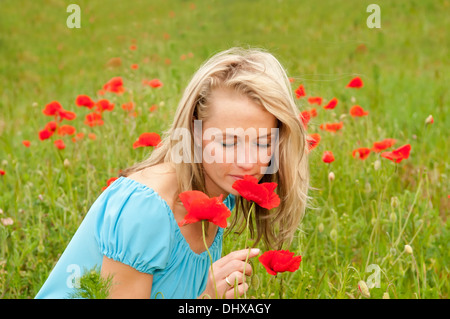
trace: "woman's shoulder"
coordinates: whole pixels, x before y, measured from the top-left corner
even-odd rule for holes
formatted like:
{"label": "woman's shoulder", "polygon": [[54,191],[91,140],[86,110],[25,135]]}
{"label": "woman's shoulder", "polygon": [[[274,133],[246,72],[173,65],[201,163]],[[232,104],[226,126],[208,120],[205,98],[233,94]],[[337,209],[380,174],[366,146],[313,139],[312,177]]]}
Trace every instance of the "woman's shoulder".
{"label": "woman's shoulder", "polygon": [[161,198],[165,200],[170,207],[173,207],[173,197],[177,188],[177,182],[176,173],[175,169],[171,163],[161,163],[141,170],[133,173],[126,177],[146,186],[156,192]]}

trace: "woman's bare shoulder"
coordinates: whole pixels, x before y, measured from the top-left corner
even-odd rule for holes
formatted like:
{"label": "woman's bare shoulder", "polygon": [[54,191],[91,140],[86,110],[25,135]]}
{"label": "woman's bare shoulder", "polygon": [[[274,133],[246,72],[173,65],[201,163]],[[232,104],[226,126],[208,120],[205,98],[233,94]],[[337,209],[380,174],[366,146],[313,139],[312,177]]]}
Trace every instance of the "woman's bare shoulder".
{"label": "woman's bare shoulder", "polygon": [[172,197],[176,191],[177,185],[176,172],[174,167],[169,163],[161,163],[130,174],[127,178],[129,178],[147,186],[152,189],[156,192],[172,207]]}

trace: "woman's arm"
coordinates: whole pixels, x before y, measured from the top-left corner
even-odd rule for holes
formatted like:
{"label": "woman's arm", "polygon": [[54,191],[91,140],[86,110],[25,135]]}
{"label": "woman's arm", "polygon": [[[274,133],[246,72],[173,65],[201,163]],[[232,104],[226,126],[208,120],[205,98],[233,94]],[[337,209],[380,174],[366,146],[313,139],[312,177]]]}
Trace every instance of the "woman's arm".
{"label": "woman's arm", "polygon": [[138,271],[132,267],[104,256],[101,271],[101,275],[104,279],[112,275],[112,286],[110,291],[109,298],[114,299],[150,299],[151,294],[153,275],[143,273]]}

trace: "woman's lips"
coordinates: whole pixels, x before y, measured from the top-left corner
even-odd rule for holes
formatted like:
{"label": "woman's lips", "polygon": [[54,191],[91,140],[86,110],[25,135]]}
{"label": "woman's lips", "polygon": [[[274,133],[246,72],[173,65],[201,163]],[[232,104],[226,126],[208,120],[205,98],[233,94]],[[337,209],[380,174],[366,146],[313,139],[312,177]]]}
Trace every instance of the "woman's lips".
{"label": "woman's lips", "polygon": [[240,180],[243,179],[243,175],[228,175],[230,176],[234,179],[236,180]]}

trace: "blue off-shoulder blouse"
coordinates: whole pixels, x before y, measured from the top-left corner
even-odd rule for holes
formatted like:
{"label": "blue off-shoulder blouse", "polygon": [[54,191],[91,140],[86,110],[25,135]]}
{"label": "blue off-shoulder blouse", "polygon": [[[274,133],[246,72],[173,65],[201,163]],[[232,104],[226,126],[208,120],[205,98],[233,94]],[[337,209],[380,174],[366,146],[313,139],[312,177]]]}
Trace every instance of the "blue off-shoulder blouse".
{"label": "blue off-shoulder blouse", "polygon": [[[156,191],[134,180],[121,176],[109,186],[94,202],[83,221],[35,298],[53,298],[57,299],[70,298],[79,286],[79,279],[85,272],[95,268],[100,269],[104,256],[128,265],[141,272],[153,275],[151,298],[197,298],[205,289],[210,265],[210,261],[207,250],[200,254],[193,252],[183,236],[168,204]],[[222,250],[223,228],[219,227],[215,238],[209,249],[214,262],[221,257]],[[231,193],[223,202],[232,211],[235,205],[235,197]]]}

